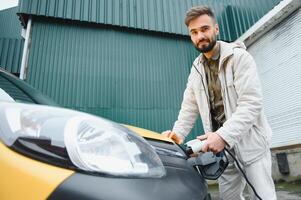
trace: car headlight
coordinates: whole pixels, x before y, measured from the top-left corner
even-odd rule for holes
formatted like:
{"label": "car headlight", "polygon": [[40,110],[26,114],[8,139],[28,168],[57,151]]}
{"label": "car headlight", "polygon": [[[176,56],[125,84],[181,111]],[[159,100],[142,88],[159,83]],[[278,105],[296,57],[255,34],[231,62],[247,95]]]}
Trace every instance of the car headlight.
{"label": "car headlight", "polygon": [[60,165],[59,158],[64,157],[70,160],[74,167],[85,171],[102,173],[121,176],[154,177],[161,177],[165,175],[165,169],[159,157],[154,150],[145,139],[125,127],[111,121],[91,115],[66,109],[43,106],[31,105],[12,103],[0,103],[0,138],[9,146],[16,149],[21,149],[21,152],[35,158],[35,151],[40,157],[54,157],[50,159],[41,160],[55,164]]}

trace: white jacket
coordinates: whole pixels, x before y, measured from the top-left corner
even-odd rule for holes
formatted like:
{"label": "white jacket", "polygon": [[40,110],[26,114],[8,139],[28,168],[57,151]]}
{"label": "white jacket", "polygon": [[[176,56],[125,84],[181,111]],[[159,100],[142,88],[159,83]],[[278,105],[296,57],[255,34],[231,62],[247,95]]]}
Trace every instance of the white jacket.
{"label": "white jacket", "polygon": [[[221,128],[216,131],[226,142],[229,148],[233,148],[238,158],[243,164],[247,165],[259,159],[269,148],[272,132],[270,127],[263,112],[263,102],[260,81],[258,77],[256,65],[251,55],[245,50],[245,46],[241,43],[229,43],[218,41],[220,44],[220,55],[219,72],[218,76],[221,83],[221,89],[225,111],[226,121]],[[195,59],[188,79],[187,86],[184,93],[183,100],[179,114],[174,126],[173,131],[184,138],[188,135],[195,122],[198,115],[200,114],[205,132],[212,132],[207,82],[204,67],[200,61],[202,54]]]}

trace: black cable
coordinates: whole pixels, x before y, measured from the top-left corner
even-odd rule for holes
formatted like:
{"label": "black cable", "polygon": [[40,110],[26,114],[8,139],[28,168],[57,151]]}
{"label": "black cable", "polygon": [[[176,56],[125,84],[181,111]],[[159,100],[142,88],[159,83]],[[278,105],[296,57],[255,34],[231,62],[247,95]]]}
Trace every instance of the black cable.
{"label": "black cable", "polygon": [[260,200],[262,200],[262,199],[258,194],[255,189],[253,185],[251,184],[246,175],[242,169],[239,163],[235,157],[229,150],[225,148],[225,151],[233,158],[239,169],[243,175],[243,176],[248,184],[252,189],[256,197]]}

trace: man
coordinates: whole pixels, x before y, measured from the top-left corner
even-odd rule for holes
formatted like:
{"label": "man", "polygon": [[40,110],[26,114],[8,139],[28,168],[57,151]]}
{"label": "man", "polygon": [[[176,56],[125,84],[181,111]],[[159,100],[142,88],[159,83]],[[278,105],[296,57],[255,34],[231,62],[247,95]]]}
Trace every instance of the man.
{"label": "man", "polygon": [[[262,96],[260,82],[257,74],[256,65],[251,55],[245,50],[245,46],[241,43],[228,43],[216,40],[219,32],[219,28],[213,12],[208,7],[192,7],[186,14],[185,23],[189,30],[192,41],[195,47],[201,54],[197,57],[193,63],[184,94],[180,112],[172,130],[163,132],[163,134],[172,139],[178,143],[182,143],[192,128],[199,113],[200,114],[205,132],[205,134],[197,138],[201,140],[206,140],[205,144],[202,149],[203,152],[211,151],[217,153],[226,148],[233,152],[242,165],[247,177],[255,188],[256,191],[262,199],[276,199],[274,184],[271,175],[271,157],[269,147],[272,132],[263,113]],[[223,174],[219,179],[219,186],[220,198],[229,200],[244,199],[242,195],[246,182],[241,174],[231,159],[229,165]],[[256,199],[254,193],[249,189],[252,199]]]}

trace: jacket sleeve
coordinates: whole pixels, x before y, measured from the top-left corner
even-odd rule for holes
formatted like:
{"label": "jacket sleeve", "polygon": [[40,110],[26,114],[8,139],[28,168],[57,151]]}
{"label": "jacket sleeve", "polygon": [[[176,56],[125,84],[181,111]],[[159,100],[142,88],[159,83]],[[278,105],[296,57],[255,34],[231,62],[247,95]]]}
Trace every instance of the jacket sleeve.
{"label": "jacket sleeve", "polygon": [[195,69],[192,68],[188,80],[185,91],[184,92],[183,99],[179,113],[178,118],[174,125],[173,130],[176,134],[184,139],[189,133],[194,125],[194,124],[199,113],[198,108],[196,101],[196,100],[192,85],[193,83],[193,74]]}
{"label": "jacket sleeve", "polygon": [[235,111],[232,115],[223,125],[217,132],[228,144],[232,148],[234,144],[239,142],[243,134],[247,134],[253,125],[260,114],[263,106],[262,94],[261,89],[260,81],[258,77],[256,64],[254,60],[250,54],[246,51],[241,49],[235,49],[234,51],[233,64],[234,82],[233,82],[235,90],[237,94],[237,106]]}

